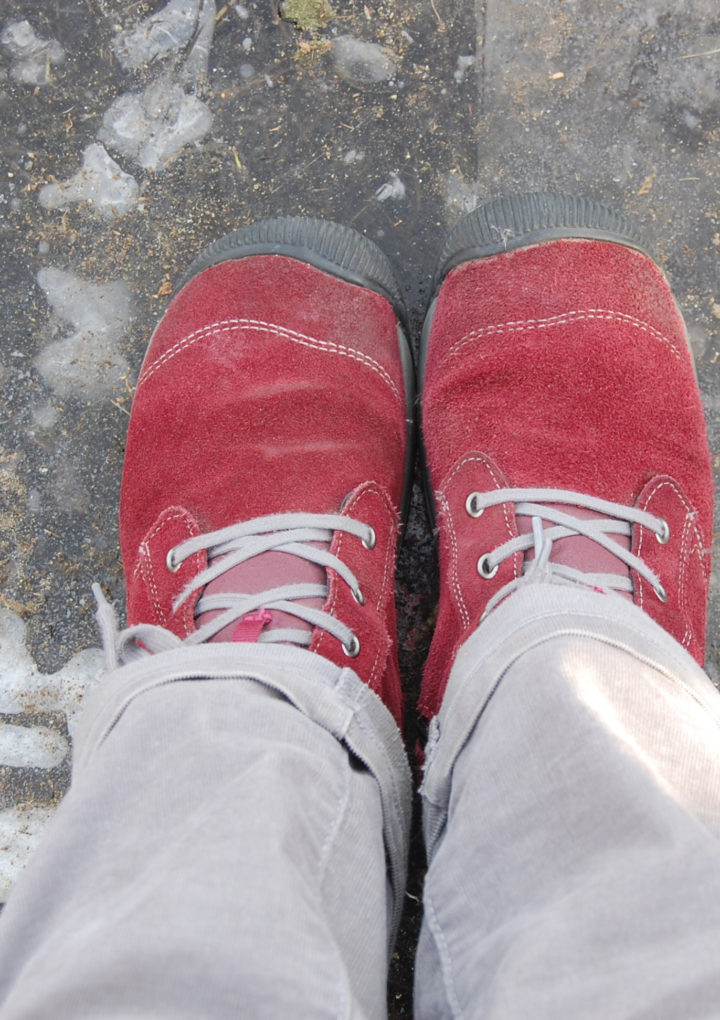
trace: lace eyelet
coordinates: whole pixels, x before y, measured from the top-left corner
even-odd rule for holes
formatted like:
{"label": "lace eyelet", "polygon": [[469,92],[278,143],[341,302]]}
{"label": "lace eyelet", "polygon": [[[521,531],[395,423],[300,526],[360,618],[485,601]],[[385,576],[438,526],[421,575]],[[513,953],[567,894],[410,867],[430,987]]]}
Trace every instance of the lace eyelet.
{"label": "lace eyelet", "polygon": [[484,579],[490,579],[494,577],[498,569],[497,563],[494,567],[489,567],[489,554],[484,554],[477,560],[477,570],[479,575]]}
{"label": "lace eyelet", "polygon": [[365,603],[365,599],[363,594],[360,588],[355,589],[351,589],[351,593],[353,598],[359,605],[363,606]]}
{"label": "lace eyelet", "polygon": [[478,502],[480,498],[480,493],[476,492],[471,492],[467,498],[465,508],[468,515],[473,518],[478,518],[485,512],[483,507],[478,506]]}
{"label": "lace eyelet", "polygon": [[670,537],[670,527],[665,519],[661,520],[660,531],[655,533],[655,536],[658,542],[663,545],[669,541]]}
{"label": "lace eyelet", "polygon": [[176,573],[180,568],[182,564],[175,559],[175,548],[171,548],[166,555],[166,565],[169,572]]}
{"label": "lace eyelet", "polygon": [[662,585],[658,584],[657,586],[654,586],[654,591],[658,599],[663,603],[668,603],[668,596],[666,591]]}
{"label": "lace eyelet", "polygon": [[358,656],[361,648],[359,639],[353,634],[348,644],[342,643],[342,648],[346,656],[350,658],[354,658]]}
{"label": "lace eyelet", "polygon": [[375,547],[376,543],[376,534],[372,526],[368,526],[368,533],[367,537],[362,539],[362,544],[366,549],[371,550]]}

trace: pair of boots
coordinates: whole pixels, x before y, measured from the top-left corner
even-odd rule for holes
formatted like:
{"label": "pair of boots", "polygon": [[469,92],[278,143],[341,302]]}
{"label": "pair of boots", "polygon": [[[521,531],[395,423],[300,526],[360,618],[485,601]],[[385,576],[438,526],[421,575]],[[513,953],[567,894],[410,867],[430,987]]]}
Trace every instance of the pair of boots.
{"label": "pair of boots", "polygon": [[[132,408],[121,500],[121,543],[127,581],[129,629],[112,639],[114,661],[205,641],[292,643],[356,671],[400,722],[403,700],[397,662],[394,587],[396,544],[412,481],[415,385],[401,296],[389,262],[373,243],[348,228],[313,219],[277,219],[244,228],[203,252],[152,337]],[[703,412],[683,323],[663,275],[644,252],[640,238],[624,219],[591,202],[543,194],[518,196],[484,205],[455,226],[441,254],[420,346],[419,395],[428,507],[439,538],[440,594],[437,623],[422,687],[420,710],[428,719],[437,714],[456,651],[489,612],[519,586],[537,581],[584,586],[633,600],[703,663],[712,527],[712,480]]]}

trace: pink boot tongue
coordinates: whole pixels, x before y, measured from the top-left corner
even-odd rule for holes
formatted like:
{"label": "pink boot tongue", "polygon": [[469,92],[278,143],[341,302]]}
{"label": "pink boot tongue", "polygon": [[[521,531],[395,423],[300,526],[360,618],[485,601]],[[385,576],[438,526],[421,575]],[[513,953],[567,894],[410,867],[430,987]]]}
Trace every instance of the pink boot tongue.
{"label": "pink boot tongue", "polygon": [[[301,583],[326,584],[326,572],[324,568],[294,555],[270,550],[232,568],[206,585],[202,595],[214,595],[226,592],[252,594],[269,590],[284,585]],[[261,608],[222,629],[209,640],[213,642],[257,642],[262,631],[280,628],[290,628],[305,632],[312,632],[313,626],[286,612]],[[221,610],[213,610],[197,615],[195,622],[198,628],[221,614]],[[321,609],[324,602],[323,598],[298,599],[297,603]],[[329,544],[312,543],[315,547],[329,549]]]}
{"label": "pink boot tongue", "polygon": [[[591,539],[580,535],[567,537],[553,542],[550,561],[566,565],[587,573],[597,573],[616,574],[621,577],[630,577],[630,571],[620,559]],[[548,506],[581,519],[611,519],[594,511],[581,507],[549,503]],[[532,518],[527,516],[517,516],[517,526],[520,534],[532,533]],[[619,535],[607,535],[624,550],[631,551],[631,541],[629,536]],[[528,559],[534,559],[536,553],[531,549],[525,554]],[[620,594],[632,601],[632,594],[628,592],[617,592]],[[546,527],[553,526],[546,523]]]}

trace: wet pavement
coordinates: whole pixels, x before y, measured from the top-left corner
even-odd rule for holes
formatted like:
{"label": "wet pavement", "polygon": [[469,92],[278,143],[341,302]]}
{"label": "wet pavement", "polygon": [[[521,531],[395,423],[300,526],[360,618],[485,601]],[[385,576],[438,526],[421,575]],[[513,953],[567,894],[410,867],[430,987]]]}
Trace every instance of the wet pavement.
{"label": "wet pavement", "polygon": [[[127,3],[120,0],[3,0],[0,16],[0,234],[3,240],[0,450],[0,900],[9,888],[67,782],[72,731],[84,690],[99,669],[90,584],[95,579],[122,608],[123,584],[117,545],[116,510],[124,440],[133,387],[151,330],[197,251],[222,234],[257,219],[282,214],[318,215],[352,225],[380,243],[395,263],[417,339],[435,258],[448,228],[479,201],[516,190],[558,189],[599,199],[630,215],[644,231],[680,302],[695,353],[716,470],[720,467],[720,277],[720,19],[711,0],[580,4],[577,0],[459,2],[444,0],[342,4],[320,0],[256,0],[242,4],[208,0]],[[432,628],[434,596],[432,543],[416,492],[398,575],[402,664],[412,699]],[[408,907],[392,976],[391,1010],[410,1015],[409,985],[422,860],[416,851]],[[719,587],[714,574],[708,669],[720,680]]]}

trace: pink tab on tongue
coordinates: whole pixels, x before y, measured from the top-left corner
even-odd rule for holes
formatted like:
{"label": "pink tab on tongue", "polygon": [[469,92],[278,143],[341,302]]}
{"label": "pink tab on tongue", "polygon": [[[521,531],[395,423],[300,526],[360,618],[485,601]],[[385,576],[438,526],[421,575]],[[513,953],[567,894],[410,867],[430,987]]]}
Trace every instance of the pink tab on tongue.
{"label": "pink tab on tongue", "polygon": [[252,613],[248,613],[237,622],[233,631],[231,640],[234,642],[257,642],[263,629],[267,623],[272,622],[273,618],[272,613],[263,608]]}
{"label": "pink tab on tongue", "polygon": [[[268,551],[231,568],[207,585],[205,594],[210,595],[228,592],[255,594],[286,584],[300,583],[325,584],[326,573],[323,567],[296,556],[278,551]],[[263,608],[258,612],[266,614],[262,621],[255,619],[257,613],[250,613],[236,623],[228,625],[211,638],[211,642],[256,642],[263,629],[289,628],[304,632],[312,632],[312,626],[301,619],[282,611]],[[195,622],[198,627],[220,615],[221,610],[213,610],[199,614]],[[324,601],[321,597],[297,600],[307,606],[321,609]],[[329,549],[329,543],[307,543],[317,548]]]}

